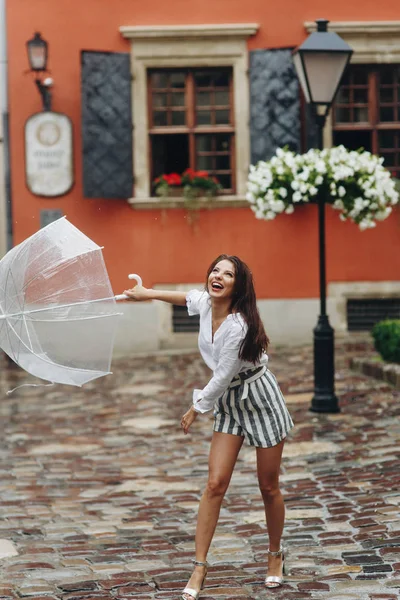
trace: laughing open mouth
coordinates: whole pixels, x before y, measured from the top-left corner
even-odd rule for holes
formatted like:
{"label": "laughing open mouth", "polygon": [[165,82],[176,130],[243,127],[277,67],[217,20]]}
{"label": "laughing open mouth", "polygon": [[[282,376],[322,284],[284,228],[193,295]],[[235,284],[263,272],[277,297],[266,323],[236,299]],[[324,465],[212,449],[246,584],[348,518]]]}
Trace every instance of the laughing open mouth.
{"label": "laughing open mouth", "polygon": [[212,289],[216,290],[220,290],[224,289],[222,285],[223,284],[221,284],[217,282],[213,282],[212,285]]}

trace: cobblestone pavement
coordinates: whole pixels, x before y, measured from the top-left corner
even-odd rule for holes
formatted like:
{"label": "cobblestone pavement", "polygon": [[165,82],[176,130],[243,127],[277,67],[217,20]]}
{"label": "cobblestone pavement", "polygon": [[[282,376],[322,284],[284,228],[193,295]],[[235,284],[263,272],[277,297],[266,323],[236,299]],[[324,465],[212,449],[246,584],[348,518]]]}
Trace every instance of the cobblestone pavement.
{"label": "cobblestone pavement", "polygon": [[[190,574],[194,545],[195,518],[200,492],[205,483],[212,421],[207,417],[197,419],[190,436],[185,437],[178,427],[180,416],[190,402],[191,388],[204,384],[208,374],[197,353],[114,361],[114,374],[79,389],[57,386],[45,388],[22,388],[7,397],[5,391],[27,380],[25,373],[1,358],[1,445],[0,600],[15,598],[82,600],[178,598]],[[282,476],[287,512],[285,535],[290,573],[280,591],[267,591],[263,585],[267,545],[262,506],[255,475],[254,451],[242,449],[209,557],[211,566],[202,599],[254,599],[305,600],[309,599],[396,600],[400,589],[400,391],[347,369],[349,357],[363,354],[363,347],[342,340],[337,351],[337,388],[342,410],[336,416],[309,412],[312,384],[312,347],[272,349],[270,367],[279,379],[297,426],[285,447]]]}

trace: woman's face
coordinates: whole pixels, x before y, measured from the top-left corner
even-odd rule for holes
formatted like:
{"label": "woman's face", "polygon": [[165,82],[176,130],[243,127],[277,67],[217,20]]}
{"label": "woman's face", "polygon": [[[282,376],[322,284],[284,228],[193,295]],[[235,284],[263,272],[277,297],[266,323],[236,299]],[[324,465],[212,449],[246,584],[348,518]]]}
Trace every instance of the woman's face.
{"label": "woman's face", "polygon": [[211,297],[216,298],[231,298],[233,293],[235,281],[235,268],[233,263],[228,260],[222,260],[215,265],[208,278],[208,291]]}

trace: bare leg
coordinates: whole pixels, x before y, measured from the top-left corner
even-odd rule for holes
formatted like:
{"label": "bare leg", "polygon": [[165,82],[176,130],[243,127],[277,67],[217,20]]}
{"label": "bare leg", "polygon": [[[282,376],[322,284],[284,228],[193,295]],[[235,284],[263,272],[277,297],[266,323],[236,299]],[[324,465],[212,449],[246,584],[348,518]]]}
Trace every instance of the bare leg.
{"label": "bare leg", "polygon": [[[269,549],[274,552],[279,551],[284,524],[285,512],[283,498],[279,486],[279,477],[282,453],[284,444],[284,440],[275,446],[270,448],[257,448],[257,469],[259,485],[265,508],[266,520],[269,537]],[[282,566],[282,557],[275,557],[268,555],[268,575],[272,575],[281,576]]]}
{"label": "bare leg", "polygon": [[[207,485],[200,502],[196,532],[196,560],[202,562],[206,561],[207,554],[212,540],[217,523],[223,498],[229,485],[238,454],[243,442],[243,437],[214,431],[212,439],[209,460],[209,475]],[[201,585],[206,568],[196,566],[187,586],[197,590]],[[191,595],[185,594],[186,600],[192,600]]]}

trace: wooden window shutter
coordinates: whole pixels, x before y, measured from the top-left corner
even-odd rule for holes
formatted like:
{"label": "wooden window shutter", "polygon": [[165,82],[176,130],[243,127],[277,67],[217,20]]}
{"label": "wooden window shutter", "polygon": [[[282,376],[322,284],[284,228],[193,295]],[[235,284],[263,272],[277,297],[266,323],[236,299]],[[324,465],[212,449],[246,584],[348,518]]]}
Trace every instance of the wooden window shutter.
{"label": "wooden window shutter", "polygon": [[129,53],[118,53],[83,51],[81,57],[82,140],[83,186],[84,196],[88,198],[113,198],[126,199],[132,196],[133,190],[131,91],[130,58]]}
{"label": "wooden window shutter", "polygon": [[267,49],[250,51],[250,127],[251,149],[251,163],[255,164],[260,160],[268,160],[273,156],[277,148],[287,146],[296,153],[301,151],[300,93],[298,81],[292,58],[292,49]]}

